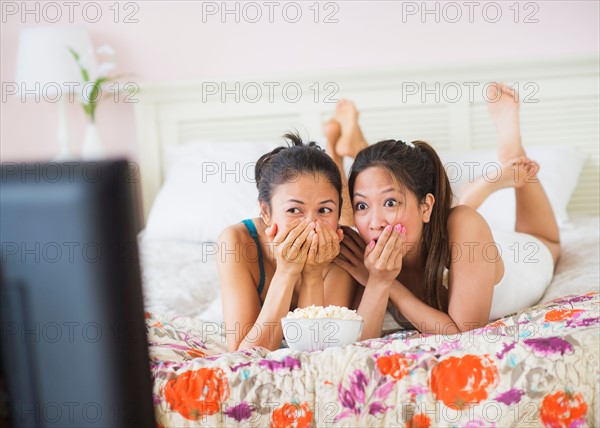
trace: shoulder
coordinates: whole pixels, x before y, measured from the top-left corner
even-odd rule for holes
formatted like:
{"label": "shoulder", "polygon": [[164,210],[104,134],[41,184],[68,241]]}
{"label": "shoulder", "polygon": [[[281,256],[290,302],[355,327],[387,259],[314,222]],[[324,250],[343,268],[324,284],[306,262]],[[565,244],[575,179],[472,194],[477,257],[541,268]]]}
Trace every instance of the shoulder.
{"label": "shoulder", "polygon": [[474,237],[485,238],[492,234],[488,224],[481,214],[476,210],[465,205],[459,205],[452,208],[449,215],[447,224],[449,237],[451,241],[461,240],[466,238],[470,239]]}
{"label": "shoulder", "polygon": [[458,205],[450,209],[450,213],[448,218],[448,222],[449,226],[452,223],[459,224],[463,222],[474,221],[481,221],[485,222],[484,218],[481,215],[477,210],[466,205]]}
{"label": "shoulder", "polygon": [[232,243],[237,242],[244,243],[253,241],[246,226],[241,222],[229,226],[222,231],[218,238],[218,243]]}
{"label": "shoulder", "polygon": [[219,236],[217,243],[217,255],[216,259],[218,271],[221,278],[221,288],[225,283],[229,286],[237,284],[236,288],[243,283],[254,283],[253,275],[255,260],[246,256],[245,249],[251,246],[255,249],[255,243],[244,223],[236,223],[224,229]]}
{"label": "shoulder", "polygon": [[240,222],[227,227],[222,231],[217,240],[217,249],[222,255],[217,257],[217,264],[230,266],[234,265],[236,269],[250,269],[253,264],[245,255],[248,249],[252,249],[252,251],[256,251],[256,244],[245,225]]}

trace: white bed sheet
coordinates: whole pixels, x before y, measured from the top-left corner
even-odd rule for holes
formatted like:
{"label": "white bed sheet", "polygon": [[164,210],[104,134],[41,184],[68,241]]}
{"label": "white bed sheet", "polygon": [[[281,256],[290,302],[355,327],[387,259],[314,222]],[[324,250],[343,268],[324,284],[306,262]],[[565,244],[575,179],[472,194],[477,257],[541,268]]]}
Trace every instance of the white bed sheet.
{"label": "white bed sheet", "polygon": [[[216,268],[213,244],[204,244],[180,241],[144,241],[142,232],[139,241],[145,304],[146,310],[151,312],[221,322],[222,318],[219,283]],[[566,295],[600,289],[600,216],[574,215],[572,219],[573,229],[561,230],[562,254],[556,269],[554,278],[540,301],[542,303]]]}
{"label": "white bed sheet", "polygon": [[582,293],[588,291],[598,291],[600,287],[600,216],[570,215],[574,228],[566,230],[561,230],[561,256],[555,270],[553,279],[539,303],[544,303],[565,295]]}
{"label": "white bed sheet", "polygon": [[222,313],[220,299],[220,290],[213,247],[214,244],[203,244],[186,241],[173,241],[169,240],[157,241],[145,241],[141,233],[139,243],[145,310],[150,312],[208,320],[218,322],[222,321]]}

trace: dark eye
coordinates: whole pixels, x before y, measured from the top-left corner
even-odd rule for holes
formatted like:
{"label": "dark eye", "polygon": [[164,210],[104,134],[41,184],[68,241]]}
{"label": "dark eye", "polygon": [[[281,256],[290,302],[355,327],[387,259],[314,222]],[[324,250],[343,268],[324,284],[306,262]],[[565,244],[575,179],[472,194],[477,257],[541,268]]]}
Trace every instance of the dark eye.
{"label": "dark eye", "polygon": [[394,207],[398,205],[398,202],[396,200],[392,199],[389,199],[385,201],[384,204],[385,207]]}
{"label": "dark eye", "polygon": [[333,210],[327,207],[323,207],[319,209],[319,213],[320,213],[324,214],[333,212]]}
{"label": "dark eye", "polygon": [[364,210],[368,207],[367,206],[364,202],[358,202],[357,204],[356,202],[355,209],[358,210]]}
{"label": "dark eye", "polygon": [[291,208],[286,211],[293,214],[297,214],[300,213],[300,209],[298,208]]}

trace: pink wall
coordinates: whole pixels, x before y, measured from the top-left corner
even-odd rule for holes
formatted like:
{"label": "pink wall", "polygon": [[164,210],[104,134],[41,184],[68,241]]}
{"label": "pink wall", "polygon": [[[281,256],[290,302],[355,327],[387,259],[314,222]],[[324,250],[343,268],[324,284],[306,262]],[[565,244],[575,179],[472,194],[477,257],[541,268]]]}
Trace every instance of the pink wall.
{"label": "pink wall", "polygon": [[[287,73],[309,71],[361,69],[383,67],[416,67],[420,65],[563,57],[599,54],[599,3],[595,1],[568,2],[564,1],[522,2],[518,4],[519,14],[516,24],[514,2],[479,2],[470,21],[467,2],[428,2],[426,8],[440,11],[438,23],[434,14],[422,15],[424,2],[378,2],[356,1],[320,3],[319,23],[314,22],[313,2],[298,2],[303,14],[298,23],[289,23],[295,16],[292,4],[284,17],[283,8],[288,2],[277,2],[271,24],[265,2],[244,3],[227,2],[228,9],[240,8],[240,23],[235,23],[235,14],[226,15],[224,24],[221,15],[203,15],[203,11],[221,7],[222,2],[157,2],[119,3],[120,15],[116,24],[112,2],[102,2],[102,17],[95,23],[88,22],[93,14],[83,16],[84,1],[74,11],[74,23],[69,23],[68,8],[63,2],[53,2],[62,8],[62,18],[54,24],[46,20],[55,18],[44,2],[28,2],[28,9],[38,8],[41,16],[23,15],[22,2],[4,1],[1,31],[1,82],[11,82],[15,79],[16,55],[19,30],[32,25],[80,24],[89,28],[95,46],[107,43],[117,50],[117,73],[133,73],[126,80],[142,83],[181,80],[198,80],[205,77]],[[57,106],[49,103],[21,102],[18,97],[4,95],[0,116],[0,155],[3,161],[47,159],[56,154]],[[136,160],[137,151],[132,104],[107,100],[98,108],[97,125],[111,155],[123,155]],[[86,119],[79,105],[75,102],[67,109],[72,149],[79,151]],[[256,5],[261,9],[262,17],[258,24],[245,21],[255,19]],[[325,16],[333,11],[338,23],[324,23]],[[496,23],[491,22],[496,16],[495,5],[501,5],[502,15]],[[130,12],[137,23],[123,22]],[[457,11],[463,14],[457,23],[451,23]],[[530,13],[538,23],[525,23]],[[15,7],[19,9],[16,14],[9,14]]]}

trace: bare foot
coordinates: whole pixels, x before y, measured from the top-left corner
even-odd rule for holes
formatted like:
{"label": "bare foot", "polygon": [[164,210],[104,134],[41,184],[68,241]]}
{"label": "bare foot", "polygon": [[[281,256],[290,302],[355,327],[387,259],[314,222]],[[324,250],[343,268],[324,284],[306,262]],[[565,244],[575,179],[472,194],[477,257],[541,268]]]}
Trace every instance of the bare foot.
{"label": "bare foot", "polygon": [[501,174],[499,180],[495,183],[498,188],[502,188],[513,187],[517,189],[522,187],[529,183],[537,183],[538,181],[537,174],[540,168],[538,163],[524,156],[522,156],[503,163],[501,169]]}
{"label": "bare foot", "polygon": [[338,156],[348,156],[354,158],[358,152],[367,146],[366,141],[360,129],[358,122],[358,111],[352,102],[342,99],[337,104],[334,118],[341,125],[341,136],[337,142],[335,149]]}
{"label": "bare foot", "polygon": [[530,183],[538,183],[537,173],[540,165],[524,156],[520,156],[503,163],[498,176],[491,176],[483,175],[478,177],[472,182],[467,183],[461,188],[459,203],[478,209],[485,200],[493,193],[501,189],[512,187],[516,189],[520,189]]}
{"label": "bare foot", "polygon": [[519,103],[518,94],[516,91],[501,83],[497,83],[488,86],[487,91],[488,109],[497,130],[499,141],[498,155],[501,162],[505,163],[516,157],[525,156],[525,152],[521,143],[519,113]]}
{"label": "bare foot", "polygon": [[335,119],[331,119],[323,123],[323,132],[326,138],[327,142],[326,152],[333,158],[340,156],[336,152],[336,145],[341,135],[341,127],[339,123]]}

